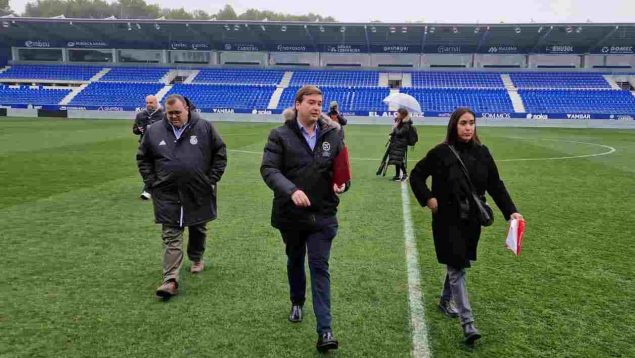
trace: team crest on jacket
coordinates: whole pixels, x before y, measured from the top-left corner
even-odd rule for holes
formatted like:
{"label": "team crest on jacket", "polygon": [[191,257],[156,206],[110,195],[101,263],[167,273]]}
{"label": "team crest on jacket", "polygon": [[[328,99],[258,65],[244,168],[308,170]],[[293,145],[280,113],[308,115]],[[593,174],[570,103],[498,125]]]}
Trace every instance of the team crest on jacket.
{"label": "team crest on jacket", "polygon": [[324,142],[322,145],[322,147],[323,151],[327,152],[330,151],[331,147],[330,143],[328,142]]}
{"label": "team crest on jacket", "polygon": [[196,145],[198,142],[197,137],[195,136],[191,136],[190,138],[190,142],[192,145]]}

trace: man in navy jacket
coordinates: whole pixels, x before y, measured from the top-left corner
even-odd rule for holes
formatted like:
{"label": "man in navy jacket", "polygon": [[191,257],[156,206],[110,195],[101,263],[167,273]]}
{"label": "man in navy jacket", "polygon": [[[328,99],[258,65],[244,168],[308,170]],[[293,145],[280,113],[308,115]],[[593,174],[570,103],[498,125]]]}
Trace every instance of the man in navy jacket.
{"label": "man in navy jacket", "polygon": [[290,289],[291,311],[288,320],[292,322],[301,322],[303,305],[305,301],[306,279],[304,268],[304,260],[307,253],[311,275],[313,308],[316,317],[318,338],[316,348],[322,352],[338,348],[338,343],[332,332],[330,306],[330,278],[328,261],[332,241],[336,235],[338,227],[336,213],[339,202],[338,194],[344,192],[345,184],[340,187],[333,183],[333,160],[344,147],[341,127],[337,123],[321,118],[322,94],[316,86],[304,86],[297,92],[294,104],[295,110],[295,118],[287,120],[282,126],[272,130],[265,147],[261,167],[261,174],[265,182],[274,192],[271,222],[274,227],[279,229],[286,248],[288,281]]}

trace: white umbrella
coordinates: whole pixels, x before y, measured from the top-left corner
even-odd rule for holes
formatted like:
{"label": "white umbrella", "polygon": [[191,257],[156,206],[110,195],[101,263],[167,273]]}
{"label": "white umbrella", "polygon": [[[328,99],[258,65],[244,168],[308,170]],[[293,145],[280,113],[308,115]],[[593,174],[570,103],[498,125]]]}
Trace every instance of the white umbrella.
{"label": "white umbrella", "polygon": [[421,106],[417,100],[413,97],[407,94],[403,93],[393,93],[383,99],[384,103],[389,106],[395,106],[400,108],[404,108],[411,112],[418,113],[422,113]]}

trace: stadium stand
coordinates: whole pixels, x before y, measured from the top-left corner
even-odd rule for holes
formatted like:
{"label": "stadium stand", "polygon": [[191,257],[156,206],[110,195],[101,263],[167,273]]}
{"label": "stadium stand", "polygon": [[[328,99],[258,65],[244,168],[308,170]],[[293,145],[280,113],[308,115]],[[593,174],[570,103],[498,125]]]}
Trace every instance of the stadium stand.
{"label": "stadium stand", "polygon": [[[635,113],[635,97],[629,91],[611,89],[611,84],[599,73],[567,72],[510,72],[509,77],[517,88],[526,112],[541,113],[589,113],[604,114]],[[413,87],[402,87],[400,91],[418,98],[425,112],[450,112],[460,106],[468,106],[479,112],[514,112],[514,107],[499,72],[431,71],[410,71]],[[219,68],[201,69],[193,84],[175,84],[167,94],[178,93],[189,97],[200,108],[221,108],[247,110],[267,108],[275,90],[282,80],[286,70]],[[300,86],[309,83],[319,85],[324,93],[323,110],[327,111],[330,101],[338,101],[341,110],[346,112],[385,111],[389,109],[381,102],[390,92],[387,87],[379,87],[379,71],[298,70],[293,72],[289,87],[283,90],[277,109],[291,107],[295,94]],[[142,104],[146,95],[158,93],[164,85],[158,81],[171,70],[166,67],[113,67],[97,82],[93,82],[75,96],[69,106],[117,106],[136,107]],[[0,74],[0,79],[75,81],[87,82],[103,68],[94,66],[41,65],[18,64]],[[0,105],[57,105],[70,92],[69,88],[53,89],[24,86],[20,87],[0,85]]]}
{"label": "stadium stand", "polygon": [[505,88],[499,73],[489,72],[412,72],[412,87],[417,88]]}
{"label": "stadium stand", "polygon": [[424,111],[445,112],[451,112],[458,107],[462,107],[466,106],[471,108],[476,112],[513,112],[513,106],[510,98],[506,90],[500,89],[441,89],[419,88],[402,88],[400,92],[409,94],[416,98],[420,103]]}
{"label": "stadium stand", "polygon": [[520,89],[528,89],[532,88],[551,89],[581,88],[594,89],[607,89],[612,87],[610,85],[601,74],[595,73],[561,73],[556,72],[542,73],[511,73],[510,77],[515,86]]}
{"label": "stadium stand", "polygon": [[186,96],[199,108],[217,108],[250,109],[266,108],[275,89],[275,86],[268,86],[224,85],[187,84],[175,84],[167,94],[180,94]]}
{"label": "stadium stand", "polygon": [[73,98],[69,105],[76,106],[142,106],[145,102],[145,97],[150,94],[156,94],[163,86],[163,84],[135,83],[113,82],[95,82],[86,87],[83,91]]}
{"label": "stadium stand", "polygon": [[129,81],[140,82],[159,82],[168,72],[170,68],[158,68],[136,67],[114,67],[101,78],[100,81],[108,81],[125,82]]}
{"label": "stadium stand", "polygon": [[257,70],[235,69],[202,69],[192,83],[219,84],[237,84],[260,85],[276,85],[280,83],[284,74],[284,71],[278,70]]}
{"label": "stadium stand", "polygon": [[617,90],[518,90],[521,96],[528,112],[557,113],[604,113],[608,114],[617,113],[635,113],[635,97],[629,91]]}
{"label": "stadium stand", "polygon": [[23,79],[46,80],[80,81],[88,81],[103,68],[102,67],[90,66],[77,66],[55,65],[14,65],[5,72],[0,73],[0,79]]}
{"label": "stadium stand", "polygon": [[0,104],[5,105],[19,104],[20,105],[28,104],[35,105],[56,105],[72,90],[69,88],[52,89],[27,86],[12,86],[0,85]]}

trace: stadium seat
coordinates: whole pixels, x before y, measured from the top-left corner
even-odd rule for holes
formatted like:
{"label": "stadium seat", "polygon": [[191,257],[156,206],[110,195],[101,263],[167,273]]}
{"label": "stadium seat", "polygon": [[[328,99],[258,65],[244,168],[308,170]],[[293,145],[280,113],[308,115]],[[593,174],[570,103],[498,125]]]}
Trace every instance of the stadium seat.
{"label": "stadium seat", "polygon": [[[327,111],[331,101],[337,101],[341,111],[384,111],[389,108],[381,101],[389,94],[389,88],[365,87],[354,87],[350,88],[338,87],[330,87],[322,86],[320,88],[323,94],[323,101],[322,110]],[[289,87],[284,90],[277,108],[280,109],[291,107],[295,98],[296,93],[300,87]]]}
{"label": "stadium seat", "polygon": [[527,112],[558,113],[595,113],[618,114],[626,114],[635,113],[635,98],[629,91],[621,90],[519,90],[519,93],[525,105]]}
{"label": "stadium seat", "polygon": [[510,77],[515,86],[520,89],[528,89],[532,88],[551,89],[581,88],[596,89],[609,89],[611,87],[602,74],[594,73],[541,72],[539,73],[511,73]]}
{"label": "stadium seat", "polygon": [[186,96],[199,108],[219,108],[246,109],[250,110],[255,109],[266,109],[275,90],[275,86],[221,85],[193,84],[175,84],[167,94],[180,94]]}
{"label": "stadium seat", "polygon": [[21,86],[17,87],[13,86],[0,85],[0,105],[57,105],[71,90],[71,88],[47,89],[39,87]]}
{"label": "stadium seat", "polygon": [[139,107],[144,106],[146,95],[155,94],[165,85],[161,84],[139,83],[111,82],[95,82],[88,86],[76,96],[73,99],[69,105],[76,106],[122,106]]}
{"label": "stadium seat", "polygon": [[464,88],[505,88],[499,73],[489,72],[431,72],[412,72],[412,88],[455,88],[459,89]]}
{"label": "stadium seat", "polygon": [[100,71],[101,71],[103,67],[89,66],[52,65],[51,65],[14,65],[6,71],[0,74],[0,79],[23,79],[46,80],[84,81],[87,81]]}
{"label": "stadium seat", "polygon": [[255,85],[278,85],[284,76],[285,71],[279,70],[260,70],[238,69],[202,69],[192,83],[211,84],[232,84]]}
{"label": "stadium seat", "polygon": [[99,81],[107,81],[124,82],[128,81],[133,82],[159,82],[163,76],[167,74],[170,69],[168,68],[158,68],[136,67],[114,67],[102,77]]}
{"label": "stadium seat", "polygon": [[423,111],[444,112],[452,112],[458,107],[469,107],[476,112],[514,112],[512,103],[506,90],[502,89],[458,89],[454,88],[450,89],[412,88],[402,88],[401,92],[411,95],[419,101],[422,107]]}
{"label": "stadium seat", "polygon": [[291,80],[290,86],[298,87],[306,84],[310,84],[318,86],[339,87],[377,87],[379,82],[379,72],[373,71],[310,71],[303,70],[299,71],[295,71]]}

